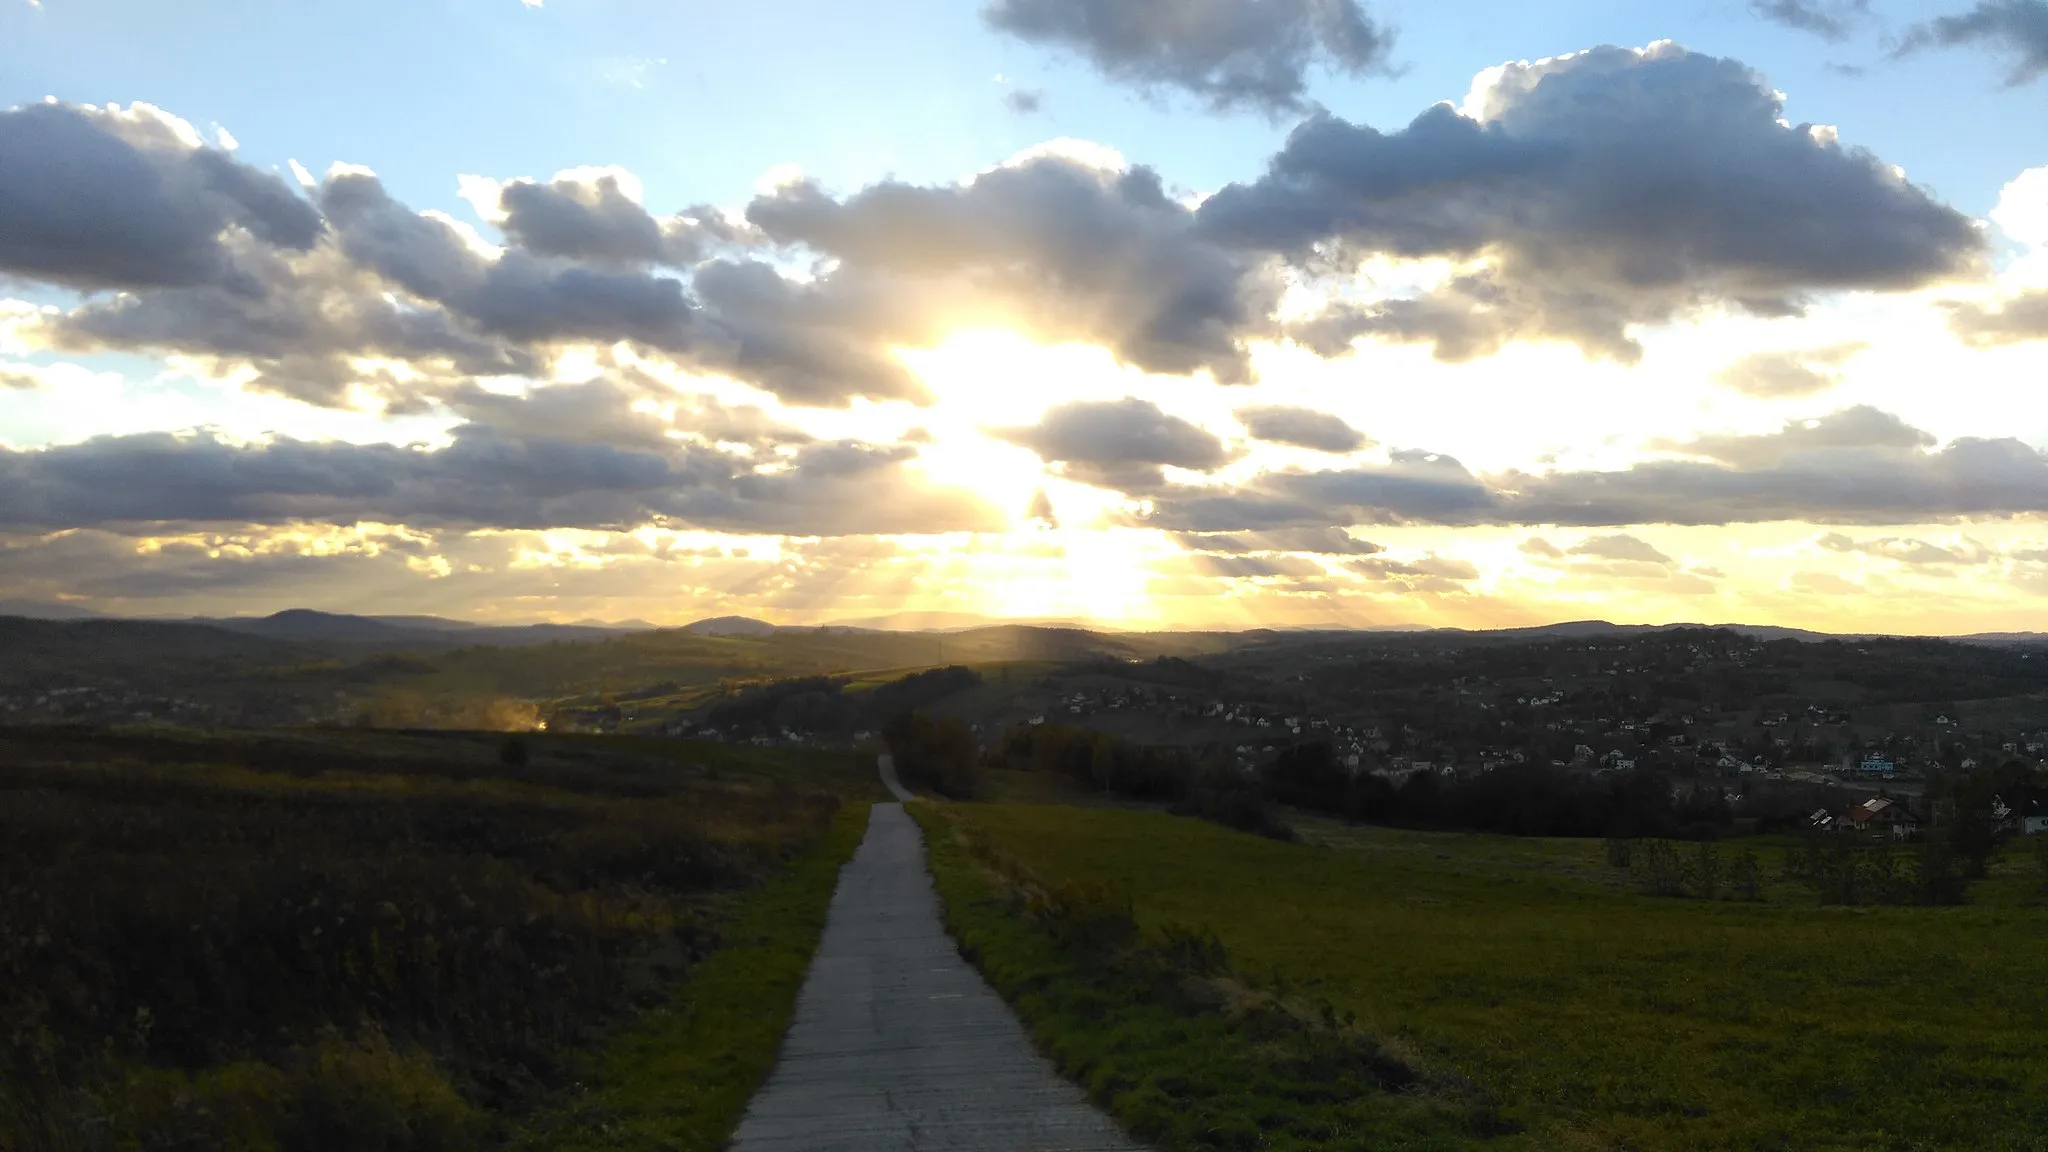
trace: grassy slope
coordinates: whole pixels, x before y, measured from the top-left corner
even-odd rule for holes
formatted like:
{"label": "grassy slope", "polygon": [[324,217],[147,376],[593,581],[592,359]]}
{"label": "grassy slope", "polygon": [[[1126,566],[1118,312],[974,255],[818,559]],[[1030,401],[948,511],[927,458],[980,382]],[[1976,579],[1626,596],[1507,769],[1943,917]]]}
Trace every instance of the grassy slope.
{"label": "grassy slope", "polygon": [[[65,1148],[82,1112],[113,1115],[116,1129],[220,1148],[325,1147],[366,1139],[370,1128],[410,1131],[377,1147],[453,1149],[539,1124],[547,1146],[718,1147],[772,1061],[841,865],[859,842],[877,784],[871,763],[847,755],[609,737],[526,737],[531,764],[501,764],[497,736],[363,732],[125,732],[0,728],[0,874],[30,879],[1,889],[0,1020],[0,1148]],[[534,1116],[553,1067],[595,1086]],[[176,1049],[142,1048],[116,1023],[132,1015],[162,1024],[137,1035],[177,1043]],[[318,886],[310,944],[295,934],[307,884]],[[310,1110],[331,1105],[351,1113],[344,1133]]]}
{"label": "grassy slope", "polygon": [[[951,822],[956,813],[920,803],[913,810],[925,828],[935,882],[944,902],[948,927],[964,952],[1013,1006],[1064,1075],[1077,1081],[1132,1134],[1163,1152],[1259,1148],[1295,1152],[1311,1149],[1446,1150],[1475,1147],[1474,1133],[1488,1123],[1469,1090],[1413,1081],[1414,1061],[1398,1050],[1390,1051],[1334,1021],[1324,1027],[1271,1011],[1271,1001],[1210,966],[1173,963],[1162,976],[1143,962],[1115,964],[1059,945],[1052,934],[1018,912],[1010,883],[975,857]],[[1375,1079],[1401,1080],[1378,1091]]]}
{"label": "grassy slope", "polygon": [[820,933],[841,866],[859,845],[868,821],[868,805],[850,804],[841,809],[828,833],[781,876],[739,902],[723,935],[727,943],[692,972],[669,1001],[616,1038],[605,1050],[597,1083],[534,1124],[524,1146],[570,1152],[583,1149],[713,1150],[723,1146],[752,1094],[773,1066],[782,1036]]}
{"label": "grassy slope", "polygon": [[2019,877],[1990,884],[1973,907],[1821,909],[1781,891],[1761,906],[1654,899],[1618,888],[1597,876],[1598,844],[1364,832],[1343,848],[1278,844],[1190,820],[1134,811],[987,804],[971,811],[993,844],[1054,880],[1109,880],[1132,897],[1140,924],[1178,921],[1211,927],[1239,967],[1356,1014],[1368,1029],[1412,1044],[1427,1065],[1469,1075],[1529,1129],[1523,1139],[1543,1148],[2048,1148],[2048,916],[2025,896]]}

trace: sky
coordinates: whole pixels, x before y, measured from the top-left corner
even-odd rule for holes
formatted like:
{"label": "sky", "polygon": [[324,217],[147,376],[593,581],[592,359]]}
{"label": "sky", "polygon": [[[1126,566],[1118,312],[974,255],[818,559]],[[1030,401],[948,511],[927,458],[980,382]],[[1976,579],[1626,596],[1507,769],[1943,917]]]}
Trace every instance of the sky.
{"label": "sky", "polygon": [[879,6],[804,0],[365,0],[345,5],[123,0],[0,0],[0,607],[56,604],[122,615],[262,614],[293,607],[509,622],[754,616],[784,624],[1032,618],[1135,628],[1518,626],[1565,620],[1742,622],[1905,634],[2048,630],[2048,0],[1559,0],[898,0]]}

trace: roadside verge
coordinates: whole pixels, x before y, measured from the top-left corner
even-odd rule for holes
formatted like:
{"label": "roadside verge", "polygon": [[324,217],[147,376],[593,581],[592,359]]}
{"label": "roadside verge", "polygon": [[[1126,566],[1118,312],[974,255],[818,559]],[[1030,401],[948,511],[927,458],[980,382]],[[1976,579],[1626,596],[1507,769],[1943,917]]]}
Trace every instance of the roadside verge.
{"label": "roadside verge", "polygon": [[595,1081],[527,1126],[520,1148],[557,1152],[661,1150],[665,1152],[708,1152],[725,1147],[751,1096],[770,1073],[820,935],[841,868],[861,843],[870,816],[867,803],[844,803],[825,834],[779,876],[739,900],[723,931],[724,945],[690,971],[665,1004],[646,1015],[605,1046]]}

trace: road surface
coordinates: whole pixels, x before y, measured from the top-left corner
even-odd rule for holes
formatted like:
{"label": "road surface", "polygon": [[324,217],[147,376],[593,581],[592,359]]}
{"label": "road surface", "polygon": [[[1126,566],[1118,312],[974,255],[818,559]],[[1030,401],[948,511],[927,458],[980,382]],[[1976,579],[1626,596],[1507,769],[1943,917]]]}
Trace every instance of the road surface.
{"label": "road surface", "polygon": [[[751,1101],[734,1139],[737,1152],[862,1152],[905,1149],[997,1152],[1137,1152],[1134,1144],[1033,1050],[1022,1026],[997,995],[960,956],[942,924],[919,829],[899,802],[874,804],[865,840],[841,874],[818,950],[811,964],[775,1071]],[[909,799],[886,756],[880,766],[885,783],[898,798]]]}

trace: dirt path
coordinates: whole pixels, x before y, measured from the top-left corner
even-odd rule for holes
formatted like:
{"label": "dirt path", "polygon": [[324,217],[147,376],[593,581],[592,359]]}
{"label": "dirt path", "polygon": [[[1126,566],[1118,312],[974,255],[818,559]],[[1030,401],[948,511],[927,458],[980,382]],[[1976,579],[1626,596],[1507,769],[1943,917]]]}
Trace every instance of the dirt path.
{"label": "dirt path", "polygon": [[[874,805],[865,841],[840,876],[821,943],[810,967],[775,1072],[751,1102],[734,1140],[738,1152],[818,1152],[822,1150],[1137,1151],[1135,1145],[1034,1051],[1018,1019],[958,953],[942,924],[919,829],[898,802]],[[896,795],[907,796],[884,757],[883,777]]]}

